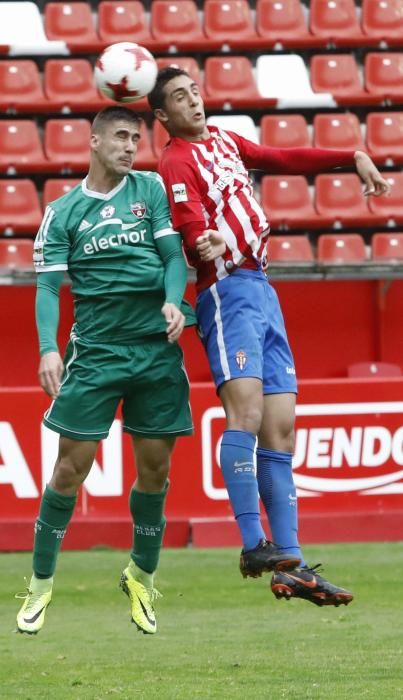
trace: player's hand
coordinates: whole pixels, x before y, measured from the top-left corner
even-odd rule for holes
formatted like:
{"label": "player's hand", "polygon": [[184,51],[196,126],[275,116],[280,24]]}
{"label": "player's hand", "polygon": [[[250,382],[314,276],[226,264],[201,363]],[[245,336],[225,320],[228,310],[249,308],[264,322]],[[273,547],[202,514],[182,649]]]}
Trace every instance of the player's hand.
{"label": "player's hand", "polygon": [[58,352],[49,352],[44,354],[41,358],[38,372],[40,384],[44,390],[52,399],[56,398],[59,392],[61,379],[64,368],[62,358]]}
{"label": "player's hand", "polygon": [[365,184],[364,195],[367,196],[369,195],[378,196],[390,193],[390,185],[383,177],[369,156],[364,151],[356,151],[354,155],[357,171],[361,178]]}
{"label": "player's hand", "polygon": [[168,342],[172,343],[178,340],[182,332],[185,325],[185,316],[175,304],[166,302],[162,308],[162,313],[166,319],[167,325],[166,331],[168,339]]}
{"label": "player's hand", "polygon": [[223,255],[226,249],[226,245],[223,236],[218,231],[209,229],[203,232],[203,234],[196,239],[196,248],[203,262],[211,261]]}

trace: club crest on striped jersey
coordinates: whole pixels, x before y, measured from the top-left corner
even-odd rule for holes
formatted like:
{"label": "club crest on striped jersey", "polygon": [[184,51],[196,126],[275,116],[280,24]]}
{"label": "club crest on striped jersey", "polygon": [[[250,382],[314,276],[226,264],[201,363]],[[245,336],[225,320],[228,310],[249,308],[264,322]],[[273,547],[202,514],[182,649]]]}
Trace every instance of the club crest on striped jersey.
{"label": "club crest on striped jersey", "polygon": [[103,219],[107,219],[112,217],[115,213],[115,207],[112,205],[107,205],[101,210],[100,215]]}
{"label": "club crest on striped jersey", "polygon": [[241,350],[240,350],[236,352],[235,358],[238,366],[241,371],[245,368],[247,357],[245,351]]}
{"label": "club crest on striped jersey", "polygon": [[136,202],[130,205],[130,209],[133,214],[136,218],[140,219],[144,217],[146,212],[146,206],[145,202]]}

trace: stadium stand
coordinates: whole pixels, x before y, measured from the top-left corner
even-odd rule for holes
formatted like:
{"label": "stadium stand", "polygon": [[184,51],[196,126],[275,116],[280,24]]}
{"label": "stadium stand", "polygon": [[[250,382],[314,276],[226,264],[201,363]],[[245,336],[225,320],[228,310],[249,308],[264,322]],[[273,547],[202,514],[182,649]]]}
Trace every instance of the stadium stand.
{"label": "stadium stand", "polygon": [[370,211],[377,217],[378,224],[383,227],[385,226],[392,227],[403,224],[403,172],[399,171],[394,171],[390,173],[383,173],[391,186],[391,190],[388,196],[383,195],[376,198],[370,198],[368,203]]}
{"label": "stadium stand", "polygon": [[163,44],[168,46],[171,53],[177,51],[179,44],[183,49],[186,45],[192,50],[197,50],[198,47],[202,46],[206,39],[205,35],[203,31],[196,4],[193,0],[153,0],[151,7],[151,33],[153,38]]}
{"label": "stadium stand", "polygon": [[306,118],[302,115],[294,114],[296,115],[264,115],[260,122],[260,142],[265,145],[273,147],[307,147],[312,146]]}
{"label": "stadium stand", "polygon": [[317,147],[326,148],[357,150],[365,150],[365,145],[361,130],[360,122],[356,114],[346,113],[334,114],[315,114],[313,122],[313,145]]}
{"label": "stadium stand", "polygon": [[41,222],[42,215],[42,211],[37,191],[34,182],[29,179],[8,180],[0,179],[0,235],[11,236],[15,235],[20,236],[35,235]]}
{"label": "stadium stand", "polygon": [[262,100],[255,83],[250,60],[244,56],[211,56],[206,59],[204,67],[204,84],[206,96],[208,100],[210,108],[234,109],[257,108]]}
{"label": "stadium stand", "polygon": [[381,94],[370,93],[364,86],[364,82],[360,74],[355,56],[351,53],[341,54],[318,54],[311,57],[310,64],[310,79],[315,93],[330,93],[336,106],[347,106],[380,104],[383,98]]}
{"label": "stadium stand", "polygon": [[368,39],[378,41],[381,48],[397,46],[396,47],[402,46],[403,28],[403,16],[401,0],[362,0],[361,22],[363,31]]}
{"label": "stadium stand", "polygon": [[326,39],[327,45],[340,47],[343,46],[362,46],[367,40],[360,25],[354,0],[311,0],[309,8],[310,10],[310,19],[309,26],[312,34]]}
{"label": "stadium stand", "polygon": [[360,363],[355,363],[348,366],[347,371],[348,377],[352,378],[379,377],[397,377],[402,376],[403,372],[401,367],[397,364],[385,362],[358,362]]}
{"label": "stadium stand", "polygon": [[49,107],[47,100],[44,93],[39,70],[37,63],[31,59],[2,59],[0,62],[0,107],[1,111],[12,113],[27,112],[38,112],[47,111]]}
{"label": "stadium stand", "polygon": [[374,95],[380,96],[384,102],[387,100],[391,104],[403,104],[403,85],[402,76],[403,52],[390,53],[368,52],[365,57],[365,82],[367,90]]}
{"label": "stadium stand", "polygon": [[245,0],[227,0],[223,2],[219,0],[205,0],[204,7],[204,30],[207,37],[225,45],[229,45],[233,44],[235,39],[237,48],[242,48],[243,46],[248,49],[252,48],[256,42],[257,36],[249,3]]}
{"label": "stadium stand", "polygon": [[11,273],[32,273],[33,269],[33,264],[32,260],[33,252],[33,243],[31,239],[14,239],[12,240],[0,238],[0,277]]}
{"label": "stadium stand", "polygon": [[98,92],[94,83],[92,66],[87,59],[70,58],[68,59],[48,59],[45,64],[44,75],[44,90],[48,103],[48,107],[53,111],[69,112],[96,111],[111,103]]}
{"label": "stadium stand", "polygon": [[337,229],[348,227],[367,227],[380,222],[370,210],[366,201],[363,196],[363,189],[361,181],[358,175],[354,173],[339,173],[337,174],[320,174],[315,179],[315,207],[319,214],[332,222],[332,228]]}
{"label": "stadium stand", "polygon": [[318,237],[317,252],[317,258],[319,262],[335,264],[356,263],[361,263],[367,260],[367,253],[364,239],[360,234],[354,233],[346,234],[323,234]]}
{"label": "stadium stand", "polygon": [[372,246],[372,259],[376,261],[386,261],[392,264],[403,262],[403,233],[378,232],[373,235],[371,240]]}
{"label": "stadium stand", "polygon": [[51,202],[67,193],[75,186],[80,182],[80,179],[69,178],[67,179],[53,179],[49,178],[51,179],[47,179],[44,185],[42,199],[42,206],[44,211],[49,202]]}
{"label": "stadium stand", "polygon": [[117,42],[128,41],[147,46],[151,40],[151,34],[144,5],[138,0],[125,0],[117,2],[115,1],[104,0],[99,3],[98,10],[98,34],[101,41],[108,45]]}
{"label": "stadium stand", "polygon": [[366,117],[366,145],[368,150],[375,162],[393,166],[403,164],[403,112],[370,112]]}
{"label": "stadium stand", "polygon": [[46,121],[44,136],[44,148],[46,156],[56,169],[61,173],[68,173],[85,172],[88,166],[89,154],[89,146],[91,126],[89,121],[85,119],[50,119]]}
{"label": "stadium stand", "polygon": [[308,48],[321,47],[325,45],[325,41],[322,37],[315,36],[309,31],[305,15],[303,11],[303,6],[300,0],[258,0],[256,4],[256,27],[258,35],[267,41],[267,46],[279,48]]}
{"label": "stadium stand", "polygon": [[324,225],[331,225],[332,218],[321,218],[315,209],[309,193],[308,180],[303,176],[298,175],[292,176],[275,176],[265,175],[261,182],[261,203],[273,230],[280,230],[296,228],[319,228]]}
{"label": "stadium stand", "polygon": [[270,265],[273,263],[300,263],[305,264],[314,262],[314,255],[311,245],[307,236],[303,235],[284,236],[276,235],[272,235],[268,242],[268,254]]}
{"label": "stadium stand", "polygon": [[65,42],[69,49],[75,52],[82,52],[87,53],[93,51],[99,51],[102,45],[96,31],[94,23],[90,4],[86,2],[64,2],[48,2],[45,4],[44,21],[44,26],[47,38],[51,40],[57,40]]}
{"label": "stadium stand", "polygon": [[0,154],[0,173],[13,174],[31,172],[44,172],[50,165],[46,159],[35,120],[15,120],[4,120],[0,121],[0,141],[1,145]]}

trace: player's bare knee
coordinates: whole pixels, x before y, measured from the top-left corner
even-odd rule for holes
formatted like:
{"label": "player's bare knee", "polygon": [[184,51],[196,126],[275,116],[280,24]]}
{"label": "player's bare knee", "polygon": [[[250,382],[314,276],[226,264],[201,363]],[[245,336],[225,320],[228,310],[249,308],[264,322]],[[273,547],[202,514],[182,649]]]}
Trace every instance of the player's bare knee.
{"label": "player's bare knee", "polygon": [[79,464],[75,463],[68,459],[64,458],[57,461],[54,470],[50,483],[51,488],[60,493],[67,495],[75,494],[85,479],[89,471],[88,465]]}

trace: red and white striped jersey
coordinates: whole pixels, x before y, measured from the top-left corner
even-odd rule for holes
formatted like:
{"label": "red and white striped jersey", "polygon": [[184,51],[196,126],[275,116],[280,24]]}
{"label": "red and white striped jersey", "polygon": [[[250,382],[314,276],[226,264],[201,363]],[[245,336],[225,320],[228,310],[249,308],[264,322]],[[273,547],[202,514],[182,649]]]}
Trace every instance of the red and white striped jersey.
{"label": "red and white striped jersey", "polygon": [[[261,207],[255,198],[248,169],[254,168],[278,173],[295,172],[317,172],[322,169],[352,164],[354,152],[307,148],[297,149],[278,149],[257,145],[235,133],[209,126],[210,138],[192,142],[176,137],[171,138],[160,157],[159,170],[166,186],[173,219],[173,227],[183,234],[185,251],[189,261],[197,270],[197,287],[199,291],[227,276],[238,265],[255,269],[259,266],[265,251],[265,240],[269,232],[269,224]],[[224,238],[227,248],[224,256],[207,263],[201,261],[195,250],[195,239],[206,228],[218,230]]]}

